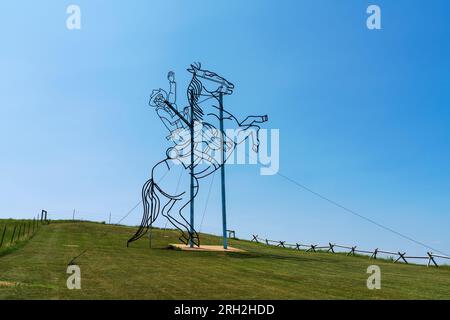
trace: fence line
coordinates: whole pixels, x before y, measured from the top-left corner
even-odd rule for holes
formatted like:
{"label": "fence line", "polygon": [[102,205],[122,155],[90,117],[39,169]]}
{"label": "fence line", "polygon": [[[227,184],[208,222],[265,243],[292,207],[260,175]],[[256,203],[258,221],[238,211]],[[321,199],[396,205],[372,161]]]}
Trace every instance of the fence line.
{"label": "fence line", "polygon": [[[0,249],[12,246],[19,241],[24,240],[30,239],[39,229],[40,225],[49,223],[45,210],[43,210],[40,215],[32,220],[13,220],[10,222],[6,219],[4,223],[3,228],[0,227]],[[12,236],[9,238],[10,234]],[[2,224],[1,220],[0,224]]]}
{"label": "fence line", "polygon": [[294,249],[299,251],[303,249],[306,252],[311,252],[324,251],[328,253],[337,253],[334,248],[338,248],[347,250],[347,256],[353,255],[353,256],[359,253],[370,255],[368,259],[377,259],[377,254],[385,254],[397,257],[392,263],[402,262],[408,264],[408,260],[419,259],[428,260],[427,267],[429,267],[432,263],[435,267],[439,266],[435,259],[436,258],[450,260],[450,257],[429,252],[427,252],[427,256],[407,256],[405,252],[396,251],[398,252],[381,250],[377,248],[372,251],[358,249],[357,246],[349,246],[337,244],[329,242],[328,245],[320,246],[316,244],[304,244],[298,243],[292,244],[277,240],[265,239],[261,238],[257,235],[252,235],[251,242],[262,243],[271,246]]}

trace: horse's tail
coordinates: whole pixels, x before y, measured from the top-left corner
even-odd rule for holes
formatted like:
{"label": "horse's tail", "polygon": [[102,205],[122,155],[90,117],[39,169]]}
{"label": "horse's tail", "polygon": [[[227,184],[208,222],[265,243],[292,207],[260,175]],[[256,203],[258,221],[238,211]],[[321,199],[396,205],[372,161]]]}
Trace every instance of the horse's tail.
{"label": "horse's tail", "polygon": [[[149,179],[143,186],[142,191],[142,199],[143,207],[144,211],[142,219],[141,224],[136,232],[127,242],[127,248],[130,243],[136,241],[146,234],[148,230],[159,215],[160,207],[160,202],[159,197],[155,193],[154,189],[155,185],[153,179]],[[150,197],[150,202],[148,201]]]}

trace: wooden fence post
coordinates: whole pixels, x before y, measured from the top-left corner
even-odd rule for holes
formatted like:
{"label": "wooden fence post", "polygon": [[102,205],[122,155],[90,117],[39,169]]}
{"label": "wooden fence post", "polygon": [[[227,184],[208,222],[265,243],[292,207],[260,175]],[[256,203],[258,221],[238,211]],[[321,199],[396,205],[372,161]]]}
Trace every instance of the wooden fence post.
{"label": "wooden fence post", "polygon": [[20,240],[21,234],[22,225],[20,222],[19,227],[17,240]]}
{"label": "wooden fence post", "polygon": [[352,246],[351,249],[351,251],[347,253],[347,257],[349,255],[355,255],[355,251],[357,247],[358,246]]}
{"label": "wooden fence post", "polygon": [[296,243],[296,249],[300,251],[300,244]]}
{"label": "wooden fence post", "polygon": [[370,259],[374,258],[372,259],[377,259],[378,248],[376,248],[370,258]]}
{"label": "wooden fence post", "polygon": [[406,264],[408,264],[407,259],[406,261],[405,256],[406,252],[403,253],[399,252],[398,253],[399,257],[394,261],[394,263],[398,262],[401,258]]}
{"label": "wooden fence post", "polygon": [[279,246],[282,246],[280,247],[285,248],[285,241],[279,241]]}
{"label": "wooden fence post", "polygon": [[17,226],[18,225],[15,225],[13,231],[13,232],[10,243],[11,245],[13,242],[14,238]]}
{"label": "wooden fence post", "polygon": [[438,266],[438,265],[435,261],[433,256],[431,252],[427,252],[428,258],[429,256],[427,267],[429,267],[431,263],[432,261],[437,268]]}
{"label": "wooden fence post", "polygon": [[269,242],[268,239],[265,240],[267,246],[268,244],[269,246]]}
{"label": "wooden fence post", "polygon": [[7,225],[5,225],[2,236],[0,243],[0,248],[2,247],[4,240],[4,239],[6,232]]}
{"label": "wooden fence post", "polygon": [[256,241],[254,242],[259,243],[258,239],[258,235],[251,235],[253,236],[253,240],[252,238],[251,242]]}
{"label": "wooden fence post", "polygon": [[326,251],[328,252],[332,251],[330,252],[335,253],[334,248],[335,245],[331,243],[329,243],[329,249]]}

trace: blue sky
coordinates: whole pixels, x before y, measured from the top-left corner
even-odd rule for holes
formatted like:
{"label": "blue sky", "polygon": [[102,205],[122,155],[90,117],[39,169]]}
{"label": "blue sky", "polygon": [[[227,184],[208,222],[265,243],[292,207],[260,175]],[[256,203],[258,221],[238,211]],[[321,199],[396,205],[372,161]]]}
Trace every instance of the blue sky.
{"label": "blue sky", "polygon": [[[450,253],[450,175],[449,46],[448,1],[221,1],[100,1],[3,1],[0,5],[0,147],[0,217],[33,217],[45,207],[53,218],[69,218],[75,208],[79,218],[107,220],[110,212],[115,223],[140,200],[140,189],[154,163],[160,160],[169,146],[163,126],[146,102],[152,89],[167,86],[166,73],[175,70],[180,92],[190,80],[186,69],[191,62],[198,61],[235,83],[236,91],[224,102],[236,115],[269,114],[268,128],[280,129],[280,172],[352,210],[445,252]],[[297,187],[279,176],[260,176],[258,166],[228,166],[227,173],[229,227],[241,238],[250,238],[253,233],[290,242],[354,244],[368,249],[377,247],[423,254],[426,249],[352,215]],[[197,204],[196,221],[202,221],[201,230],[218,234],[221,230],[219,180],[215,179],[206,212],[205,206],[210,180],[204,180]],[[382,30],[372,31],[366,28],[366,9],[369,4],[379,4],[382,12]],[[81,6],[82,30],[66,30],[66,7],[73,3]],[[139,207],[122,222],[137,225],[142,215]]]}

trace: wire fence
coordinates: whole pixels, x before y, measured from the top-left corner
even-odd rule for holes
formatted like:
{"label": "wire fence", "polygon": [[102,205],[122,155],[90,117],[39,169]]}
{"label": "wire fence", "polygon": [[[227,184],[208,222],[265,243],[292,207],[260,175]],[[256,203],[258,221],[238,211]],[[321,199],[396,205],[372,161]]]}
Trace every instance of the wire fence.
{"label": "wire fence", "polygon": [[71,221],[69,220],[78,221],[90,221],[103,223],[108,224],[120,224],[121,222],[134,224],[129,221],[120,220],[120,218],[123,218],[123,214],[115,213],[108,211],[89,211],[77,209],[68,209],[64,210],[50,209],[45,209],[48,213],[48,217],[52,220],[60,220]]}
{"label": "wire fence", "polygon": [[39,217],[35,218],[26,220],[14,220],[10,219],[4,220],[0,220],[0,251],[10,248],[14,247],[18,242],[25,241],[33,237],[40,227],[42,225],[48,223],[47,216],[44,210]]}
{"label": "wire fence", "polygon": [[388,251],[377,248],[373,250],[364,250],[360,249],[356,246],[349,246],[332,243],[328,243],[327,245],[307,244],[297,243],[293,244],[282,241],[261,238],[257,235],[252,235],[252,242],[261,243],[266,245],[292,249],[300,251],[311,252],[343,253],[345,253],[349,256],[359,254],[368,255],[369,259],[376,259],[383,255],[392,259],[394,264],[400,262],[408,264],[412,260],[427,260],[427,268],[431,265],[438,267],[441,260],[448,261],[450,257],[430,252],[427,252],[427,256],[408,256],[404,251]]}

